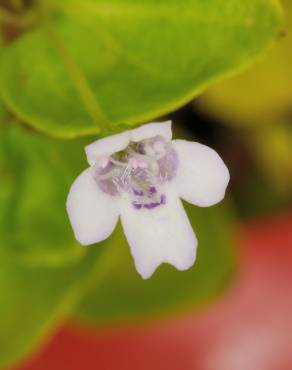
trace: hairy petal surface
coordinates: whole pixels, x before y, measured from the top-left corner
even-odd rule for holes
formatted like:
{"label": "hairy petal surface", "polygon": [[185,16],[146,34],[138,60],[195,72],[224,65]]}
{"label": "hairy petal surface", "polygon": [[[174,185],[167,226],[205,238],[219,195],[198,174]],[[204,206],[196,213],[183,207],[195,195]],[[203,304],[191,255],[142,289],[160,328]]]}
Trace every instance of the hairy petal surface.
{"label": "hairy petal surface", "polygon": [[230,178],[229,171],[217,152],[207,146],[195,142],[191,142],[183,140],[174,140],[173,143],[174,148],[178,156],[179,163],[176,177],[174,180],[177,191],[180,197],[193,204],[203,207],[208,207],[221,201],[224,197],[227,186]]}

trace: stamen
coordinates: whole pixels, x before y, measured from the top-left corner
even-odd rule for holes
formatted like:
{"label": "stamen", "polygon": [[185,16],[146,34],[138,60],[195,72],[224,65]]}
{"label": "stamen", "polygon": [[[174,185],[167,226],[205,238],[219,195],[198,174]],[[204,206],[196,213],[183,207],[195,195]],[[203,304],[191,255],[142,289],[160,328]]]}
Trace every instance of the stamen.
{"label": "stamen", "polygon": [[166,196],[161,193],[160,187],[175,177],[178,161],[177,156],[170,142],[166,142],[160,135],[155,137],[143,140],[137,143],[130,143],[128,147],[123,151],[116,153],[109,157],[100,157],[94,168],[94,178],[101,190],[110,195],[117,196],[123,193],[127,193],[134,208],[138,210],[143,209],[153,209],[159,206],[166,204]]}

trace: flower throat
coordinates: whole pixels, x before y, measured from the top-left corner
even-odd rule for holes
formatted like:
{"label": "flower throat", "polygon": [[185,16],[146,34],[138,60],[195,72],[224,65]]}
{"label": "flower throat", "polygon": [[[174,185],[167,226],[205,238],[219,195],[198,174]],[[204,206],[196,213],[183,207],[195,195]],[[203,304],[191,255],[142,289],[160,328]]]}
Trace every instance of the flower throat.
{"label": "flower throat", "polygon": [[100,157],[94,167],[94,178],[100,189],[104,192],[112,196],[127,194],[134,208],[138,210],[145,209],[153,209],[167,203],[166,195],[163,192],[163,185],[171,180],[175,177],[178,163],[177,155],[171,143],[166,141],[162,136],[155,136],[155,137],[143,140],[139,142],[131,142],[125,150],[115,153],[108,157]]}

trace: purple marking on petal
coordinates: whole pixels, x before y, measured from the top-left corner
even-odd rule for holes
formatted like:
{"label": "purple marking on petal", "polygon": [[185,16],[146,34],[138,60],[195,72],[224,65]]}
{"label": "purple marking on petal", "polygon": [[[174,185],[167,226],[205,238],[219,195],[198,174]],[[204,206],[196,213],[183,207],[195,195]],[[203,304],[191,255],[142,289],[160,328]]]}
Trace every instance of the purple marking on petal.
{"label": "purple marking on petal", "polygon": [[149,189],[149,193],[152,194],[153,194],[157,193],[157,189],[153,186],[152,185]]}
{"label": "purple marking on petal", "polygon": [[135,195],[138,196],[144,196],[144,192],[143,191],[139,191],[133,188],[132,188]]}
{"label": "purple marking on petal", "polygon": [[160,205],[160,203],[156,202],[154,203],[147,203],[143,205],[143,207],[148,209],[152,209]]}
{"label": "purple marking on petal", "polygon": [[160,198],[160,204],[162,204],[162,205],[166,204],[166,197],[163,193]]}
{"label": "purple marking on petal", "polygon": [[138,202],[133,202],[132,204],[135,209],[141,209],[142,208],[142,204],[136,203]]}

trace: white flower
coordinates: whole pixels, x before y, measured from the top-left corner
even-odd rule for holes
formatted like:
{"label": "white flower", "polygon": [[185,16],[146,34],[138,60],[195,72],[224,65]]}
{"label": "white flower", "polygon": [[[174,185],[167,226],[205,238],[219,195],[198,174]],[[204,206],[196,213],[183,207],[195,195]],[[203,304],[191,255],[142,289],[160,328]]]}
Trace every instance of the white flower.
{"label": "white flower", "polygon": [[217,153],[210,148],[199,143],[182,140],[172,140],[171,122],[147,124],[133,130],[101,139],[89,145],[85,149],[90,167],[83,172],[72,185],[67,202],[67,210],[77,240],[84,245],[94,244],[107,238],[113,232],[120,215],[122,224],[137,270],[144,279],[149,278],[161,263],[168,263],[180,270],[186,270],[193,265],[196,255],[197,240],[183,207],[179,197],[198,206],[205,207],[210,206],[222,200],[229,180],[229,171]]}

